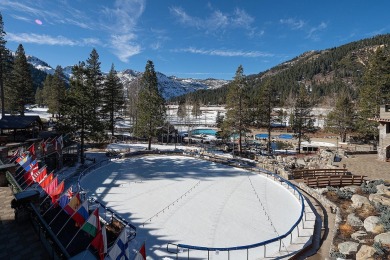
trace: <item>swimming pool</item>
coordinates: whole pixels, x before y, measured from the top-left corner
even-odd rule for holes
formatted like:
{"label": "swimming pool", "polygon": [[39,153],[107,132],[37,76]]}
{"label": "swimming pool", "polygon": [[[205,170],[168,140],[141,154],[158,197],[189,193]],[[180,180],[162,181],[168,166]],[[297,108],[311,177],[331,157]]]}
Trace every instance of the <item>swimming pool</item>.
{"label": "swimming pool", "polygon": [[[280,139],[292,139],[293,137],[293,135],[291,134],[280,134],[276,136],[274,136]],[[257,134],[254,136],[258,139],[264,139],[268,138],[268,134],[262,133],[261,134]]]}
{"label": "swimming pool", "polygon": [[191,131],[191,134],[194,135],[199,135],[203,134],[206,135],[216,135],[217,131],[213,129],[195,129]]}

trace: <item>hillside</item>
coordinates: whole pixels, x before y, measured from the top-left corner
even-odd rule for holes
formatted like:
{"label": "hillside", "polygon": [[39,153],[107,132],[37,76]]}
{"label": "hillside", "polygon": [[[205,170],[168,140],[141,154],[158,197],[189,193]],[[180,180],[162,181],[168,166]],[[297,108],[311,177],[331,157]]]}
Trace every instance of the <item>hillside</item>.
{"label": "hillside", "polygon": [[[366,70],[370,59],[378,47],[390,44],[390,34],[386,34],[346,44],[341,46],[319,51],[307,51],[301,55],[263,72],[247,76],[249,85],[254,93],[258,91],[265,79],[269,79],[276,88],[282,102],[288,99],[289,95],[297,89],[300,84],[304,84],[311,89],[313,94],[323,106],[331,105],[332,97],[338,93],[341,89],[347,89],[355,98],[357,88]],[[203,90],[173,99],[172,101],[176,101],[190,97],[192,99],[200,99],[203,104],[220,104],[225,102],[226,90],[227,86],[216,90]]]}

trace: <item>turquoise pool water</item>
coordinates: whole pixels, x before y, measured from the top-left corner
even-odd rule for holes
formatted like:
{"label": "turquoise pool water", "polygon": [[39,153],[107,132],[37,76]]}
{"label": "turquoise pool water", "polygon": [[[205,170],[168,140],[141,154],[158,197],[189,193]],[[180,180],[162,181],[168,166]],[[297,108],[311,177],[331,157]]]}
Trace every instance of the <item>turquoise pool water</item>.
{"label": "turquoise pool water", "polygon": [[[292,139],[293,137],[293,135],[291,134],[281,134],[277,136],[274,136],[281,139]],[[268,134],[263,134],[264,133],[260,134],[256,134],[255,137],[259,139],[261,139],[268,138]]]}
{"label": "turquoise pool water", "polygon": [[191,134],[194,135],[199,135],[203,134],[208,135],[216,135],[217,131],[212,129],[194,129],[196,130],[192,130]]}

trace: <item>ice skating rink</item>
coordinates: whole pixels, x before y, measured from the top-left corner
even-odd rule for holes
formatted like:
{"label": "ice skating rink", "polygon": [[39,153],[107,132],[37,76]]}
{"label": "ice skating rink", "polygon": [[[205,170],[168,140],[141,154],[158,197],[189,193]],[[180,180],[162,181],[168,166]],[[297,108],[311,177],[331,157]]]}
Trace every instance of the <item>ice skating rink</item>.
{"label": "ice skating rink", "polygon": [[[302,206],[298,199],[286,185],[264,175],[229,166],[195,158],[175,155],[148,155],[117,160],[90,173],[82,178],[80,184],[87,191],[87,195],[94,197],[105,204],[137,227],[137,240],[146,240],[148,259],[176,259],[176,255],[167,252],[167,243],[183,244],[206,247],[233,247],[254,244],[277,237],[287,232],[299,218]],[[184,249],[178,254],[186,259],[189,253],[191,259],[228,259],[227,252],[220,251],[211,252]],[[248,252],[250,259],[261,259],[264,255],[264,247],[229,252],[230,259],[245,259]],[[267,255],[277,252],[280,247],[286,249],[297,234],[293,232],[293,236],[267,246]]]}

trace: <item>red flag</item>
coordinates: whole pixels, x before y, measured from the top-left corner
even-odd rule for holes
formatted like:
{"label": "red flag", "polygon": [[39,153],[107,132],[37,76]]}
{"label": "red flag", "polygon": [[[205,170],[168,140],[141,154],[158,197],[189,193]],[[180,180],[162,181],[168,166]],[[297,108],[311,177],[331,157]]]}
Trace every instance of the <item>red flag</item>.
{"label": "red flag", "polygon": [[103,226],[98,232],[96,236],[92,241],[91,244],[97,251],[101,260],[103,260],[105,255],[106,252],[107,254],[107,239],[106,232],[106,228],[103,224]]}
{"label": "red flag", "polygon": [[48,193],[52,199],[52,202],[55,203],[59,198],[61,194],[64,190],[64,181],[63,181],[58,185],[57,186],[52,193]]}
{"label": "red flag", "polygon": [[44,191],[45,189],[46,193],[50,195],[52,193],[53,193],[56,188],[57,188],[58,184],[58,180],[57,176],[55,177],[54,177],[50,183],[50,184],[45,187],[44,186]]}
{"label": "red flag", "polygon": [[145,241],[139,250],[135,258],[135,260],[146,260],[146,256]]}
{"label": "red flag", "polygon": [[34,158],[35,158],[35,147],[34,143],[28,148],[28,152],[29,151],[31,156]]}
{"label": "red flag", "polygon": [[33,181],[38,182],[36,181],[37,175],[38,177],[40,172],[39,170],[39,166],[37,162],[32,168],[31,166],[30,173]]}
{"label": "red flag", "polygon": [[35,162],[32,166],[31,164],[30,170],[29,170],[24,174],[24,178],[27,184],[28,185],[32,184],[34,181],[34,171],[38,171],[38,164],[34,159]]}
{"label": "red flag", "polygon": [[36,178],[35,179],[36,182],[39,183],[45,179],[47,175],[47,169],[45,165],[44,167],[39,170]]}
{"label": "red flag", "polygon": [[53,173],[50,173],[40,184],[40,186],[44,189],[50,184],[53,179],[54,178]]}

